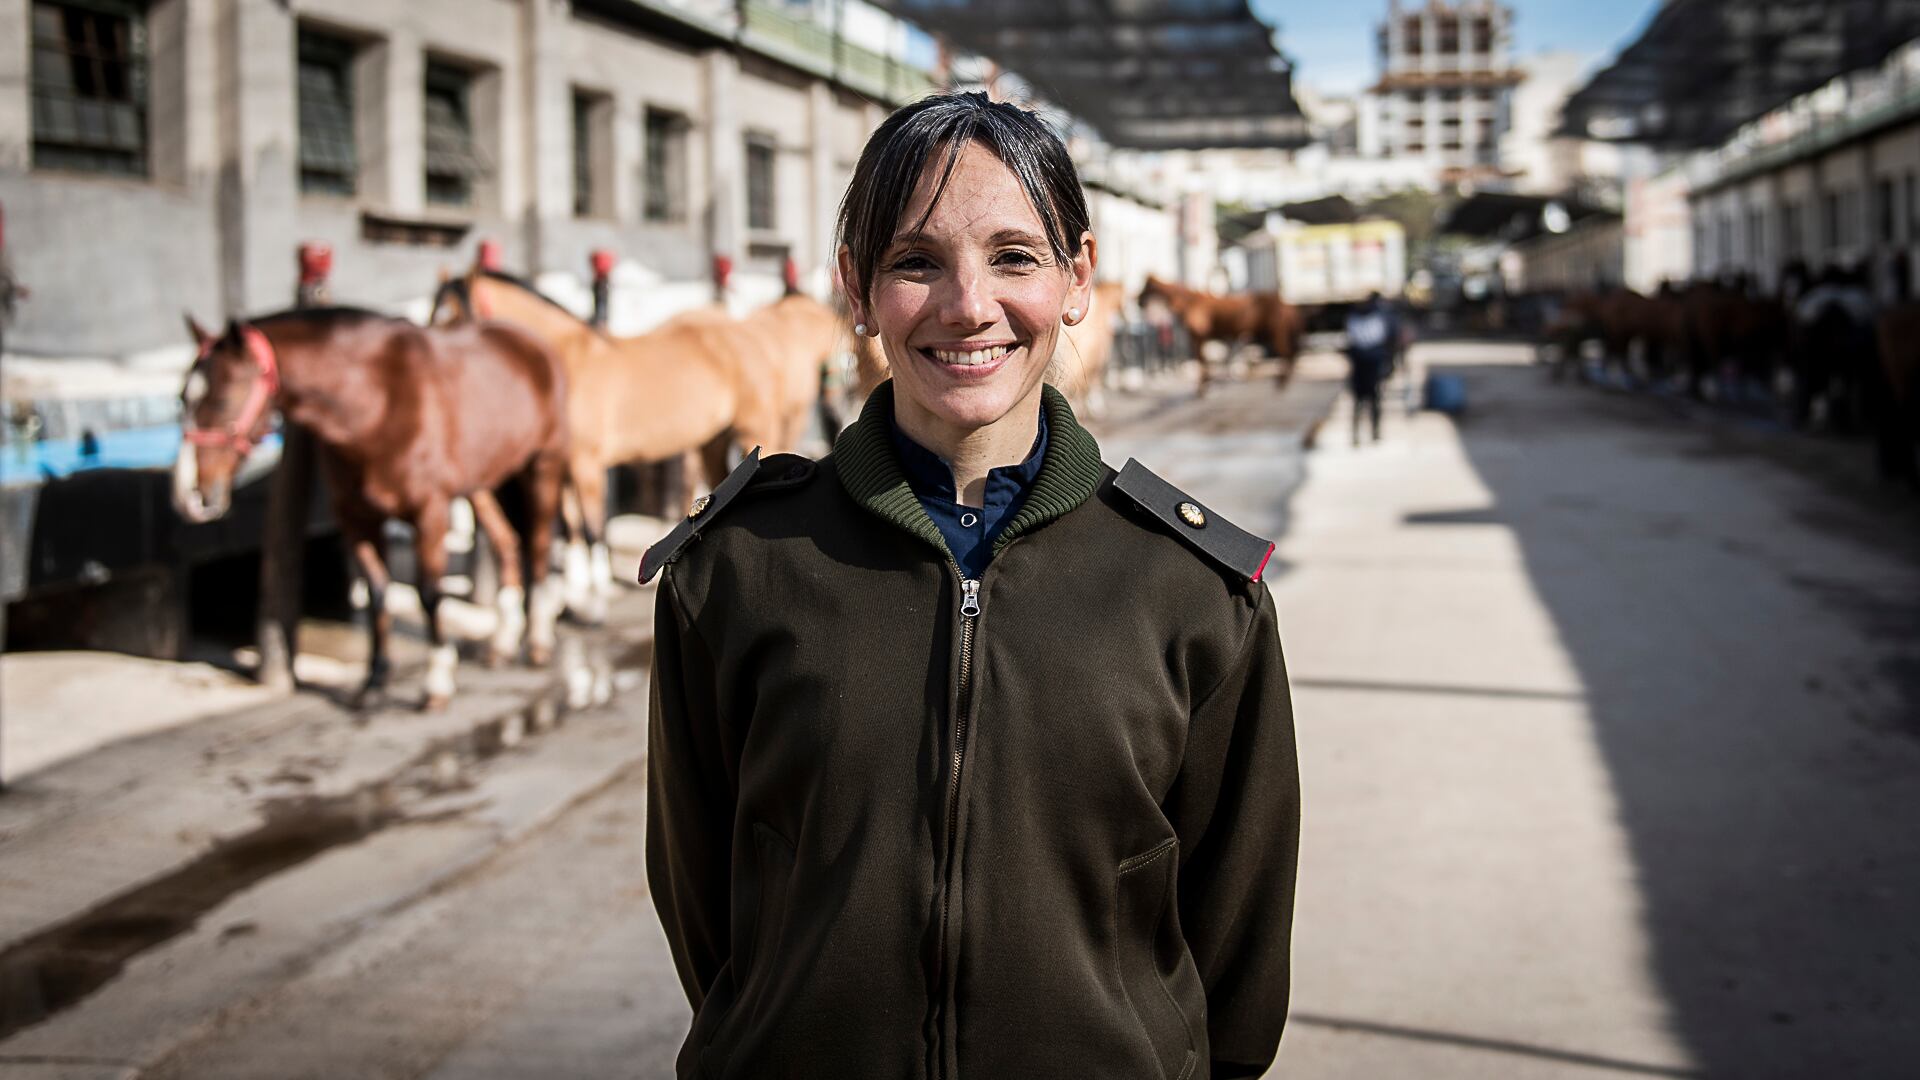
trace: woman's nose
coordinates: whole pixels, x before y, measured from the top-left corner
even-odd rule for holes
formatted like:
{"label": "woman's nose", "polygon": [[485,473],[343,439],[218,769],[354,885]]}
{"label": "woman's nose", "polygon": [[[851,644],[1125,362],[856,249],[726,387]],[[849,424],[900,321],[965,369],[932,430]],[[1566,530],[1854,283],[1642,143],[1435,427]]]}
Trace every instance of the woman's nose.
{"label": "woman's nose", "polygon": [[998,321],[998,305],[993,295],[991,277],[980,267],[962,265],[949,278],[941,306],[941,318],[946,325],[971,329],[990,325]]}

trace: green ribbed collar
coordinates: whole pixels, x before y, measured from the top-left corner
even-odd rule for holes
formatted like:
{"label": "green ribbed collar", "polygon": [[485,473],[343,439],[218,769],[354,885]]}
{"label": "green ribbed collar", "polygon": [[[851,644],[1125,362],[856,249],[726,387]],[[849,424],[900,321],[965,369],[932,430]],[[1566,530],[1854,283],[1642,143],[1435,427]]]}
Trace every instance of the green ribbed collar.
{"label": "green ribbed collar", "polygon": [[[852,498],[875,515],[916,536],[952,557],[939,531],[913,493],[898,462],[890,434],[895,387],[889,379],[871,393],[858,419],[837,439],[833,451],[839,481]],[[1016,537],[1040,527],[1080,506],[1096,491],[1106,472],[1096,440],[1078,423],[1066,398],[1051,385],[1043,385],[1042,402],[1048,420],[1048,443],[1041,469],[1020,508],[995,539],[993,549],[995,556]]]}

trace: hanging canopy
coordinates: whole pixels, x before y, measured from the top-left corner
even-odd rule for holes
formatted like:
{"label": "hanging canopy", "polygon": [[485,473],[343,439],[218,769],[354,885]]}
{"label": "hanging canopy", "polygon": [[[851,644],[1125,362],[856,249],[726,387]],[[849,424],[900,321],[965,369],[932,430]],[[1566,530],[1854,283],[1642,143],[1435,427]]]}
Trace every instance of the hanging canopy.
{"label": "hanging canopy", "polygon": [[879,6],[1014,72],[1060,106],[1088,122],[1113,145],[1144,149],[1293,148],[1308,142],[1307,124],[1292,93],[1290,63],[1272,45],[1272,30],[1253,17],[1242,0],[879,0]]}
{"label": "hanging canopy", "polygon": [[1842,74],[1879,63],[1895,48],[1920,35],[1920,0],[1665,0],[1640,36],[1564,105],[1561,133],[1591,139],[1644,143],[1671,149],[1692,149],[1719,144],[1733,135],[1741,125]]}

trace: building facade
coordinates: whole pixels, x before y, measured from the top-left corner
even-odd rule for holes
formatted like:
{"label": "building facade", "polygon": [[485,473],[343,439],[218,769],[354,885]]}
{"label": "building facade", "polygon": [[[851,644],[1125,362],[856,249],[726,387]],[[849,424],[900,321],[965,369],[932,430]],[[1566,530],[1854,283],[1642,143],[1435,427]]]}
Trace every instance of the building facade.
{"label": "building facade", "polygon": [[1363,98],[1356,134],[1362,156],[1418,160],[1431,168],[1443,182],[1496,176],[1500,173],[1502,140],[1511,126],[1511,92],[1524,76],[1512,61],[1512,10],[1494,0],[1431,0],[1418,6],[1391,0],[1387,16],[1376,32],[1382,77]]}
{"label": "building facade", "polygon": [[284,308],[294,299],[300,245],[331,248],[333,300],[420,315],[441,271],[466,267],[482,240],[498,243],[505,266],[584,306],[590,251],[616,253],[614,328],[633,331],[710,296],[715,257],[731,260],[743,293],[775,290],[788,257],[824,292],[837,201],[867,135],[890,104],[930,89],[926,73],[857,43],[832,40],[787,4],[688,4],[622,0],[0,0],[0,203],[9,221],[6,255],[16,279],[31,290],[7,336],[9,351],[30,356],[130,358],[183,351],[182,311],[208,321]]}
{"label": "building facade", "polygon": [[1911,280],[1903,281],[1897,265],[1920,254],[1920,40],[1898,49],[1881,65],[1848,73],[1748,123],[1725,145],[1689,157],[1679,170],[1688,189],[1692,269],[1698,278],[1746,277],[1763,290],[1775,290],[1786,267],[1798,263],[1814,274],[1828,267],[1864,271],[1884,301],[1914,296]]}

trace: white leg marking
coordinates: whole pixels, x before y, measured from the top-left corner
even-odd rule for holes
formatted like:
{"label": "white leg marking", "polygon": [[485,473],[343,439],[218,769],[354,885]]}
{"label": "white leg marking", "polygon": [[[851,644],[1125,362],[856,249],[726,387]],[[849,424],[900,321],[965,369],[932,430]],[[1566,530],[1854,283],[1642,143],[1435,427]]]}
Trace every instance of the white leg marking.
{"label": "white leg marking", "polygon": [[556,639],[556,623],[565,606],[564,585],[558,578],[550,575],[535,586],[531,606],[529,639],[535,647],[551,649]]}
{"label": "white leg marking", "polygon": [[593,545],[591,555],[592,562],[591,573],[595,590],[603,593],[612,591],[614,584],[610,547],[603,541]]}
{"label": "white leg marking", "polygon": [[583,612],[593,591],[590,572],[590,559],[586,544],[578,539],[569,543],[565,551],[564,563],[566,607],[577,612]]}
{"label": "white leg marking", "polygon": [[428,697],[436,699],[451,698],[455,689],[455,672],[459,659],[454,644],[448,643],[435,648],[431,654],[425,682],[425,687]]}
{"label": "white leg marking", "polygon": [[495,630],[490,643],[490,649],[497,655],[510,656],[517,652],[527,623],[525,612],[525,594],[519,586],[504,586],[498,590],[496,601],[498,616]]}
{"label": "white leg marking", "polygon": [[610,550],[603,541],[592,546],[591,558],[591,591],[584,615],[591,623],[600,624],[606,620],[613,587]]}

